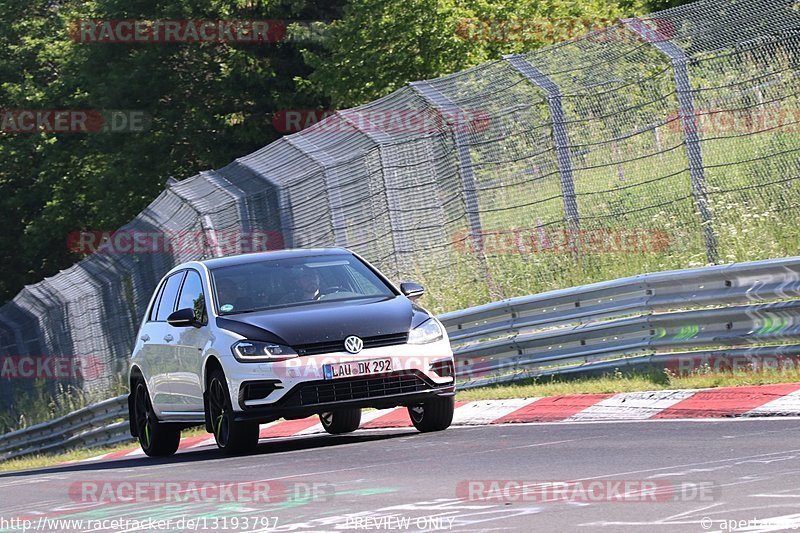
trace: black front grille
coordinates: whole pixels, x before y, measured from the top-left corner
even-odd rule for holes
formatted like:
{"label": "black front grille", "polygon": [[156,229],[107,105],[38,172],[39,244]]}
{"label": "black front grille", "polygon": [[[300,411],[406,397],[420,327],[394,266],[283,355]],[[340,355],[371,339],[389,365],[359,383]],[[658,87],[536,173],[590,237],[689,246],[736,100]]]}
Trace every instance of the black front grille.
{"label": "black front grille", "polygon": [[376,398],[399,394],[419,392],[427,390],[431,388],[418,374],[412,371],[398,372],[380,377],[358,378],[309,383],[299,387],[299,401],[302,406],[341,401]]}
{"label": "black front grille", "polygon": [[321,354],[325,353],[338,352],[343,350],[343,341],[332,341],[334,342],[329,342],[310,344],[295,346],[295,349],[300,356]]}
{"label": "black front grille", "polygon": [[[315,355],[334,352],[340,352],[344,351],[344,339],[340,340],[293,346],[299,355]],[[363,338],[364,349],[406,344],[408,337],[408,332],[399,333],[369,337]]]}
{"label": "black front grille", "polygon": [[376,336],[364,339],[364,348],[372,348],[404,344],[408,341],[408,335],[407,331],[402,333],[388,335]]}

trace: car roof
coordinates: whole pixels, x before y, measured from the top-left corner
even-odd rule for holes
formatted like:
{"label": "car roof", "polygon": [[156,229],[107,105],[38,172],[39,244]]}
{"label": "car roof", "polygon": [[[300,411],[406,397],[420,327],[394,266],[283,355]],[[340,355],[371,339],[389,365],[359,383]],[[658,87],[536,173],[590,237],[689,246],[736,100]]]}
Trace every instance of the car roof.
{"label": "car roof", "polygon": [[260,262],[267,260],[276,260],[292,258],[332,255],[353,254],[349,250],[342,248],[315,248],[311,249],[290,249],[265,252],[251,253],[203,260],[197,262],[204,265],[209,269]]}

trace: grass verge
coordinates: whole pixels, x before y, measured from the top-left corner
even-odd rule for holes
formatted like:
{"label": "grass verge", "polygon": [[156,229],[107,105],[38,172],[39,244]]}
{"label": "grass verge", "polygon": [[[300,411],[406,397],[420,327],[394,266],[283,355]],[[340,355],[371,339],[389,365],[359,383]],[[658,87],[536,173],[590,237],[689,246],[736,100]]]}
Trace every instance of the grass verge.
{"label": "grass verge", "polygon": [[800,369],[770,370],[755,372],[738,371],[734,372],[718,372],[701,369],[693,373],[681,376],[668,372],[657,372],[626,375],[619,373],[603,377],[566,380],[556,378],[530,379],[511,384],[491,386],[457,392],[457,399],[464,401],[534,397],[595,393],[615,393],[670,389],[690,389],[746,386],[793,382],[800,382]]}
{"label": "grass verge", "polygon": [[54,466],[71,461],[79,461],[105,454],[124,450],[132,447],[136,445],[134,440],[112,446],[86,449],[76,449],[65,452],[52,455],[34,455],[16,458],[6,461],[0,462],[0,472],[24,470]]}
{"label": "grass verge", "polygon": [[[106,454],[138,447],[138,444],[132,437],[131,440],[112,446],[84,449],[76,449],[50,455],[33,455],[0,462],[0,472],[16,471],[55,466],[72,461],[79,461]],[[203,435],[207,435],[211,437],[202,427],[185,429],[181,434],[182,438]]]}

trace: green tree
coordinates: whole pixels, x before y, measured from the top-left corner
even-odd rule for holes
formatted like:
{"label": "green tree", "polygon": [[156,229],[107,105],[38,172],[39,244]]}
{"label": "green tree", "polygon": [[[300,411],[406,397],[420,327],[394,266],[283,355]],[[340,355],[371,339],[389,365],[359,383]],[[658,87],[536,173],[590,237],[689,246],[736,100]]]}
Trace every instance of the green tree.
{"label": "green tree", "polygon": [[[0,80],[0,106],[4,109],[40,109],[141,110],[151,118],[148,130],[138,133],[0,133],[0,207],[4,231],[0,239],[4,275],[0,277],[0,295],[8,299],[26,283],[33,283],[70,265],[80,258],[67,250],[66,239],[70,232],[83,229],[113,230],[130,220],[161,192],[168,177],[182,179],[205,169],[222,166],[275,140],[281,134],[272,127],[271,115],[280,109],[328,107],[328,99],[313,87],[297,88],[295,80],[309,75],[312,69],[304,63],[298,42],[171,44],[78,43],[70,37],[70,25],[79,20],[163,19],[280,20],[330,20],[340,16],[344,0],[321,2],[290,0],[271,2],[232,0],[173,1],[167,0],[17,1],[0,0]],[[303,43],[301,48],[314,50],[315,43]]]}
{"label": "green tree", "polygon": [[647,0],[646,5],[647,10],[651,12],[658,11],[690,3],[697,1],[698,0]]}
{"label": "green tree", "polygon": [[580,3],[569,0],[548,0],[537,2],[526,0],[351,0],[345,8],[344,17],[332,24],[326,36],[324,52],[305,50],[306,61],[315,68],[303,86],[318,87],[338,108],[355,106],[385,95],[412,81],[445,75],[511,53],[527,51],[612,24],[616,19],[642,13],[644,8],[639,0],[595,0]]}

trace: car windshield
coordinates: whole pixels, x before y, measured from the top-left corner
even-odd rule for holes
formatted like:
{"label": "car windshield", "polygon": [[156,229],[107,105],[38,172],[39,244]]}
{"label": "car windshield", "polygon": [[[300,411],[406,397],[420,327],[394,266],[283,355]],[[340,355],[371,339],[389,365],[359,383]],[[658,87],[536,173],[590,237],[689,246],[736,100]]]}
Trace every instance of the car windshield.
{"label": "car windshield", "polygon": [[348,255],[326,255],[261,261],[216,268],[211,271],[214,287],[217,313],[221,315],[241,313],[295,305],[307,305],[335,300],[349,300],[366,298],[395,296],[395,292],[370,269],[356,257]]}

